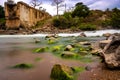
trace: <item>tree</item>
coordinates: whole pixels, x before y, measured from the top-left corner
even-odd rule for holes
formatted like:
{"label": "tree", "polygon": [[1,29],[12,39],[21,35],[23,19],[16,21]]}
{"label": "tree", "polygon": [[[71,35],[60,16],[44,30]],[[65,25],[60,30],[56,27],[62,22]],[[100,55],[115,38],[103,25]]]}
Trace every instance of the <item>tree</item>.
{"label": "tree", "polygon": [[115,7],[112,11],[111,23],[113,27],[120,28],[120,10],[116,8]]}
{"label": "tree", "polygon": [[74,11],[72,13],[72,17],[77,17],[75,16],[80,17],[84,17],[88,16],[90,12],[89,8],[85,5],[82,3],[80,2],[76,4],[75,7]]}
{"label": "tree", "polygon": [[4,17],[5,12],[4,14],[4,9],[0,4],[0,18],[4,18],[5,16]]}
{"label": "tree", "polygon": [[56,6],[57,11],[57,15],[58,17],[59,8],[64,6],[62,3],[65,1],[63,0],[53,0],[53,1],[52,5],[55,6]]}
{"label": "tree", "polygon": [[30,2],[32,7],[36,8],[36,7],[41,5],[42,3],[42,1],[38,0],[31,0],[31,2]]}

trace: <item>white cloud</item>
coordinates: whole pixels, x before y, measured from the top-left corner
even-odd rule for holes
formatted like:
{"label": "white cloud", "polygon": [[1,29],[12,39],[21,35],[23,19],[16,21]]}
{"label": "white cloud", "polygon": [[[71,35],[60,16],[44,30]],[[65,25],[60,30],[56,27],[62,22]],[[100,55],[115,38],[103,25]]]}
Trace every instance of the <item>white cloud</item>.
{"label": "white cloud", "polygon": [[[82,2],[86,5],[91,9],[96,9],[105,10],[107,8],[114,8],[115,7],[120,8],[120,0],[65,0],[64,5],[66,2],[67,6],[67,10],[69,7],[73,7],[76,3],[81,2]],[[52,15],[56,15],[56,7],[51,5],[52,1],[53,0],[42,0],[43,2],[43,4],[41,6],[46,9],[46,11],[50,13]],[[22,1],[29,4],[30,2],[30,0],[14,0],[15,2]],[[8,0],[0,0],[0,5],[4,5],[4,2]],[[63,7],[62,11],[59,11],[60,14],[62,14],[65,8]]]}

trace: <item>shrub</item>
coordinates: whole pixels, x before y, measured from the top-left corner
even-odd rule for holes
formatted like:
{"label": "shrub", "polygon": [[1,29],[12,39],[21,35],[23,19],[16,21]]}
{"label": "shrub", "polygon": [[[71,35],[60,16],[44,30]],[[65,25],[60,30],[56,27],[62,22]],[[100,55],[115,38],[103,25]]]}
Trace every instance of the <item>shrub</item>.
{"label": "shrub", "polygon": [[84,23],[80,25],[79,28],[79,29],[84,30],[96,30],[97,29],[96,25],[90,24],[86,24]]}
{"label": "shrub", "polygon": [[65,29],[69,27],[68,22],[68,21],[65,17],[61,16],[58,18],[53,19],[53,25],[58,28],[63,29]]}

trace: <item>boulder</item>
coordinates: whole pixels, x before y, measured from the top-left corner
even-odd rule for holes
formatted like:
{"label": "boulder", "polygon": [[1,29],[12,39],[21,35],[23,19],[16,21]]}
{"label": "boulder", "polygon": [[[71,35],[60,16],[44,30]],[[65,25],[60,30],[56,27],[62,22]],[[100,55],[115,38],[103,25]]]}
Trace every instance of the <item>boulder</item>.
{"label": "boulder", "polygon": [[105,62],[109,68],[117,68],[115,67],[119,68],[120,66],[120,37],[118,38],[113,39],[110,43],[109,43],[105,46],[102,52]]}
{"label": "boulder", "polygon": [[71,68],[71,67],[65,65],[55,64],[52,69],[51,71],[51,75],[50,76],[52,80],[73,80],[73,72]]}

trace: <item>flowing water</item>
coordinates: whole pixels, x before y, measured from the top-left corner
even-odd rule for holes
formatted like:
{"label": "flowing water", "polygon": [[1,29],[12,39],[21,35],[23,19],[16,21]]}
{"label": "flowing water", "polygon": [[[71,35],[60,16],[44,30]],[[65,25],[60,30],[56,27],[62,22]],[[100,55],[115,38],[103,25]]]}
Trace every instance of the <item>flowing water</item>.
{"label": "flowing water", "polygon": [[[42,44],[35,44],[35,42],[34,38],[40,39],[40,40],[44,41],[44,36],[48,35],[46,34],[35,34],[33,35],[0,35],[0,80],[50,80],[50,76],[51,68],[52,68],[54,64],[64,64],[70,66],[83,66],[90,65],[94,68],[93,71],[86,71],[80,74],[78,80],[119,80],[120,78],[118,75],[120,74],[120,72],[118,71],[111,71],[106,69],[102,69],[101,64],[100,62],[95,60],[93,63],[84,63],[80,61],[76,60],[65,60],[55,56],[53,54],[49,53],[34,54],[33,51],[33,49],[38,48],[44,45]],[[35,66],[33,68],[29,69],[16,69],[10,68],[13,66],[19,63],[31,63]],[[90,37],[88,38],[75,38],[79,40],[78,41],[82,39],[83,40],[96,41],[104,39],[104,37]],[[74,33],[76,34],[58,34],[61,36],[75,36],[79,33]],[[109,77],[112,79],[105,78],[105,77],[109,75],[113,75],[114,78]],[[89,34],[93,34],[96,32],[89,32],[89,33],[88,36],[93,36]],[[36,58],[41,58],[41,60],[39,61],[35,61]],[[106,75],[102,76],[104,73],[108,73]],[[87,33],[88,33],[88,32],[84,32]],[[101,33],[100,34],[101,36]],[[87,74],[89,75],[86,75]]]}

